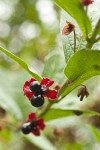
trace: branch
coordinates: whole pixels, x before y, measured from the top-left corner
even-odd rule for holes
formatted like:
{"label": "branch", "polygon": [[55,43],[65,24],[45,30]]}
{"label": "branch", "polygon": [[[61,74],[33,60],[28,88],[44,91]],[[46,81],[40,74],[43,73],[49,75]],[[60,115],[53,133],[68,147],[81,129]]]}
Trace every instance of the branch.
{"label": "branch", "polygon": [[97,23],[91,36],[88,40],[87,38],[87,43],[86,47],[88,48],[92,48],[93,44],[97,42],[96,39],[96,37],[98,33],[100,30],[100,18]]}

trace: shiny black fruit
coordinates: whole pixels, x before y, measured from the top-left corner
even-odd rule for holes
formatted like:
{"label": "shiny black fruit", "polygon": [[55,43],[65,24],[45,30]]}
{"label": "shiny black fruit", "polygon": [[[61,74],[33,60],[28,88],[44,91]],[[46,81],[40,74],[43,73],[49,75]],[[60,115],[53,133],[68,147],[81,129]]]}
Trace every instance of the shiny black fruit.
{"label": "shiny black fruit", "polygon": [[36,107],[39,107],[43,105],[44,103],[44,97],[41,95],[33,95],[31,99],[30,100],[31,104]]}
{"label": "shiny black fruit", "polygon": [[33,81],[30,85],[30,90],[36,94],[37,95],[41,94],[42,92],[40,83],[37,81]]}
{"label": "shiny black fruit", "polygon": [[23,124],[22,128],[21,129],[24,134],[29,134],[32,130],[30,122]]}

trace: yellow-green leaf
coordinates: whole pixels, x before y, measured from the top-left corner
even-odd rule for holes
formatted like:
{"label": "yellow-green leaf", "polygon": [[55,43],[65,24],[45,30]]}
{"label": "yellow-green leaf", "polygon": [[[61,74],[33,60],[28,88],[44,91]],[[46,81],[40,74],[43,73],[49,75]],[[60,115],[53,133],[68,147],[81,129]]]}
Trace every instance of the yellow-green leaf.
{"label": "yellow-green leaf", "polygon": [[28,66],[23,60],[12,53],[5,49],[1,47],[0,46],[0,51],[1,51],[7,55],[9,57],[15,61],[23,68],[36,79],[40,81],[41,79],[41,77],[35,73],[31,71],[28,67]]}

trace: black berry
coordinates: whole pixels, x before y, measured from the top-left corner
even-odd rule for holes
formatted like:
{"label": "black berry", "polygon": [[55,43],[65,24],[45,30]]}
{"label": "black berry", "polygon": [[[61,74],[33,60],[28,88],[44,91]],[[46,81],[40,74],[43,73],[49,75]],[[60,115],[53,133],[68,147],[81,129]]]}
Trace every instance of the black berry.
{"label": "black berry", "polygon": [[31,104],[36,107],[39,107],[43,105],[44,103],[44,97],[41,95],[33,95],[31,99],[30,100]]}
{"label": "black berry", "polygon": [[36,94],[37,95],[41,94],[42,92],[40,83],[37,81],[35,81],[31,83],[30,86],[30,90]]}
{"label": "black berry", "polygon": [[30,122],[23,124],[22,128],[21,129],[24,134],[29,134],[32,130],[32,128]]}

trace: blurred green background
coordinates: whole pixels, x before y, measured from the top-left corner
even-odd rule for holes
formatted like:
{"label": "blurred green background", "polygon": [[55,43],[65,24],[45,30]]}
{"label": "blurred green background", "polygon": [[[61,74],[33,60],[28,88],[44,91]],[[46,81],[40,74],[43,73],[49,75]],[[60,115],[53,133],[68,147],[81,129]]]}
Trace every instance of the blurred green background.
{"label": "blurred green background", "polygon": [[[28,113],[37,110],[32,107],[27,99],[23,95],[22,89],[24,82],[30,78],[30,75],[26,72],[16,63],[12,60],[0,52],[0,150],[95,150],[99,150],[100,142],[100,133],[98,129],[94,127],[87,124],[87,120],[93,124],[100,129],[100,116],[90,117],[87,119],[80,117],[75,116],[69,117],[63,120],[56,120],[51,122],[47,122],[47,126],[44,132],[40,137],[36,137],[33,135],[23,136],[19,129],[22,123],[26,120]],[[49,75],[50,70],[47,65],[45,68],[48,73],[44,71],[43,75],[55,80],[56,82],[63,83],[66,77],[63,75],[63,71],[65,63],[61,43],[59,24],[60,16],[60,9],[50,0],[0,0],[0,46],[1,46],[7,49],[24,60],[28,64],[31,69],[40,74],[42,73],[44,67],[45,61],[45,57],[47,62],[54,54],[54,58],[52,58],[48,64],[52,69],[52,63],[56,64],[53,71],[56,70],[56,74],[54,77],[53,73]],[[83,108],[93,110],[100,112],[100,77],[98,76],[86,82],[88,86],[91,93],[90,97],[81,103],[77,97],[77,89],[60,103],[53,106],[53,107],[58,108]],[[56,68],[59,66],[59,69]]]}
{"label": "blurred green background", "polygon": [[[57,34],[59,30],[59,9],[49,0],[48,1],[42,0],[0,0],[0,42],[1,46],[2,46],[10,50],[10,51],[24,59],[29,63],[31,63],[35,61],[39,61],[43,62],[45,57],[48,53],[49,52],[53,50],[57,42]],[[6,68],[12,65],[13,69],[17,67],[17,66],[13,65],[15,66],[13,67],[11,60],[10,60],[4,56],[3,58],[1,53],[0,58],[1,66],[5,66]]]}
{"label": "blurred green background", "polygon": [[[0,0],[0,46],[1,46],[7,49],[24,60],[31,68],[33,70],[41,74],[44,66],[44,59],[47,54],[55,49],[56,49],[56,45],[58,40],[59,26],[59,8],[50,0]],[[22,136],[19,130],[17,134],[17,130],[22,122],[27,120],[27,116],[30,112],[35,111],[23,94],[22,88],[25,81],[30,78],[30,75],[22,69],[19,65],[2,53],[0,51],[0,109],[0,150],[14,150],[12,149],[21,150],[33,149],[35,150],[39,149],[29,142],[30,140],[26,141]],[[46,145],[50,144],[48,142],[45,144],[46,139],[44,139],[44,144]],[[41,146],[42,144],[39,147],[44,149],[44,146]],[[35,145],[39,145],[39,143],[35,142]],[[43,141],[42,137],[41,142]],[[39,141],[41,140],[35,139]]]}

